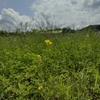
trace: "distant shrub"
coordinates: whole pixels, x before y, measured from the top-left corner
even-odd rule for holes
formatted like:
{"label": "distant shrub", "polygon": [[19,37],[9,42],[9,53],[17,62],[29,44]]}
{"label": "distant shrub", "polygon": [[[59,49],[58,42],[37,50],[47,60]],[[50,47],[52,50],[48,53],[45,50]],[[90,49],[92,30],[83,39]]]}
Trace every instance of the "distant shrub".
{"label": "distant shrub", "polygon": [[0,32],[0,36],[8,36],[8,32],[4,30],[1,30]]}
{"label": "distant shrub", "polygon": [[75,33],[75,30],[70,29],[72,28],[66,27],[68,28],[63,28],[62,31],[63,34],[68,33]]}

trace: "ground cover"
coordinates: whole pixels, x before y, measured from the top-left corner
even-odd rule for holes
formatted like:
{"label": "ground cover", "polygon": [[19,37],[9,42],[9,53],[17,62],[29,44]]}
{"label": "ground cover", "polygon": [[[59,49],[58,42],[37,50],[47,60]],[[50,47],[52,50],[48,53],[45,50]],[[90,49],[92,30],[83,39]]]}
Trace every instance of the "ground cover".
{"label": "ground cover", "polygon": [[77,32],[73,34],[36,34],[25,36],[0,36],[0,100],[99,100],[100,98],[100,35],[93,32]]}

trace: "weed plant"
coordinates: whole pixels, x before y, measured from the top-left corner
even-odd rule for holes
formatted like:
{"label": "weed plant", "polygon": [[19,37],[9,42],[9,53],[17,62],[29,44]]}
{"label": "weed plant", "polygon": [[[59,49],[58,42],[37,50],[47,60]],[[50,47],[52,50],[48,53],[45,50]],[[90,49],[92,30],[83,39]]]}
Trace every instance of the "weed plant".
{"label": "weed plant", "polygon": [[0,100],[100,100],[100,35],[93,32],[89,33],[89,32],[77,32],[74,34],[66,35],[65,33],[64,35],[58,34],[36,34],[25,36],[12,36],[4,37],[0,36]]}

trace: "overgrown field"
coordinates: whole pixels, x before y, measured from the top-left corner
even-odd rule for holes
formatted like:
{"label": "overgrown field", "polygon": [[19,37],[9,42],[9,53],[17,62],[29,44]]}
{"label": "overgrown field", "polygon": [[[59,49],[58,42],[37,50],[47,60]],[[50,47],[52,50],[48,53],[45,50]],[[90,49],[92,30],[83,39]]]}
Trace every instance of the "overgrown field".
{"label": "overgrown field", "polygon": [[0,100],[100,100],[100,35],[90,32],[78,32],[80,33],[70,34],[71,35],[63,34],[65,35],[57,34],[35,34],[27,36],[12,36],[4,37],[0,36]]}

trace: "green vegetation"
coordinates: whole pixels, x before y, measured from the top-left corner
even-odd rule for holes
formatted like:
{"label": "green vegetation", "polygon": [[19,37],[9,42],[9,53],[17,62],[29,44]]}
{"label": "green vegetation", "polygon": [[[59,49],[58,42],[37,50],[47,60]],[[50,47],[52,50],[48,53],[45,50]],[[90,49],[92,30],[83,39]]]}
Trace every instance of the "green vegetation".
{"label": "green vegetation", "polygon": [[0,100],[100,100],[100,35],[93,32],[78,31],[78,32],[71,34],[32,34],[25,36],[14,35],[8,36],[0,36]]}

